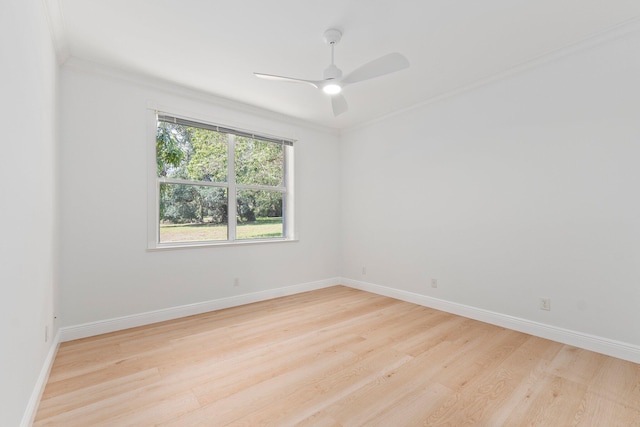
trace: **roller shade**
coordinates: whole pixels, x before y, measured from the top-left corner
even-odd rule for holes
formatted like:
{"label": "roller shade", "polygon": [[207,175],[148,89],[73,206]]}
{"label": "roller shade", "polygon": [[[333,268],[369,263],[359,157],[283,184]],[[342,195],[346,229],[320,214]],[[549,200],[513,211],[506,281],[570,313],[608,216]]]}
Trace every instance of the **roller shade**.
{"label": "roller shade", "polygon": [[257,134],[237,129],[194,121],[161,113],[157,113],[157,120],[163,122],[198,128],[214,131],[227,134],[231,134],[243,137],[251,138],[257,140],[292,146],[294,141],[276,137]]}

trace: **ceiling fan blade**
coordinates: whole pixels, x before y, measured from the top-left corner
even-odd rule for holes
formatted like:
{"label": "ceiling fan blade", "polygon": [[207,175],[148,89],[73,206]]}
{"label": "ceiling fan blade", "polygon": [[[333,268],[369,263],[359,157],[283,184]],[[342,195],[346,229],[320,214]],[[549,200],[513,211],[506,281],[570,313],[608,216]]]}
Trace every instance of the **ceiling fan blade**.
{"label": "ceiling fan blade", "polygon": [[308,84],[319,89],[318,82],[309,80],[299,79],[274,75],[253,72],[255,76],[262,79],[276,81],[281,81],[293,83],[299,83]]}
{"label": "ceiling fan blade", "polygon": [[332,95],[331,99],[334,116],[338,116],[348,110],[348,105],[346,100],[344,96],[340,94]]}
{"label": "ceiling fan blade", "polygon": [[390,53],[363,65],[346,76],[341,82],[343,85],[351,84],[370,79],[395,72],[409,67],[409,62],[406,57],[399,53]]}

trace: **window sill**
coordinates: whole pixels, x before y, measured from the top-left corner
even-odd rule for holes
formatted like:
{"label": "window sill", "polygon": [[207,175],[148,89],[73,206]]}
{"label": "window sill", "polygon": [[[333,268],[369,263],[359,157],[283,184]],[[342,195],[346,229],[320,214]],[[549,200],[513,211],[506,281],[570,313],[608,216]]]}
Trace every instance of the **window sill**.
{"label": "window sill", "polygon": [[182,249],[205,248],[218,247],[241,246],[254,245],[283,243],[298,242],[298,239],[254,239],[250,240],[235,241],[229,242],[230,241],[213,242],[200,242],[178,243],[156,244],[155,246],[151,246],[146,249],[147,252],[151,252],[171,250]]}

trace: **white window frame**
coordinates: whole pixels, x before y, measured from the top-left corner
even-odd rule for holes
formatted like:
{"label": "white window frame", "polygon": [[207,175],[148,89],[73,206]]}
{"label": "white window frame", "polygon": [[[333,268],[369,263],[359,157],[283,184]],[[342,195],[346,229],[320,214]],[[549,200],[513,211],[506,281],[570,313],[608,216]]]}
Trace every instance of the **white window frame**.
{"label": "white window frame", "polygon": [[[207,120],[203,120],[153,109],[150,113],[148,132],[150,136],[148,146],[148,221],[147,233],[148,237],[147,250],[154,250],[237,245],[258,244],[297,241],[294,212],[295,201],[294,192],[294,151],[292,139],[277,137],[258,132],[251,132],[233,127],[218,125],[214,124]],[[263,138],[283,141],[284,153],[284,171],[283,184],[279,186],[251,185],[237,184],[235,170],[235,144],[236,134],[226,132],[228,139],[227,150],[228,175],[226,183],[220,183],[204,181],[195,181],[157,177],[156,141],[158,115],[165,115],[209,126],[218,127],[222,130],[230,130],[239,134],[256,136],[259,140]],[[160,215],[159,211],[160,193],[160,187],[162,183],[218,187],[227,189],[228,240],[180,242],[160,242]],[[237,203],[236,198],[237,190],[256,190],[275,191],[283,194],[283,237],[277,237],[250,239],[236,239],[237,211]]]}

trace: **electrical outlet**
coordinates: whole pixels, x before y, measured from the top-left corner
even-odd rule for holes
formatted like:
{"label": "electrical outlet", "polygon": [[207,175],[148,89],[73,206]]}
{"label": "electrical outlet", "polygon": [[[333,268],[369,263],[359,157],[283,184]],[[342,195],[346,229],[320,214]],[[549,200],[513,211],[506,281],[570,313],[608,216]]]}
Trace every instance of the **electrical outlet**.
{"label": "electrical outlet", "polygon": [[540,305],[539,307],[541,310],[550,311],[551,307],[550,306],[550,298],[540,298]]}
{"label": "electrical outlet", "polygon": [[366,275],[366,268],[364,265],[362,268],[362,275]]}
{"label": "electrical outlet", "polygon": [[240,282],[239,278],[235,277],[237,278],[234,278],[234,287],[238,287],[240,286]]}
{"label": "electrical outlet", "polygon": [[438,286],[438,284],[437,279],[433,278],[431,280],[431,287],[433,288],[437,288]]}

